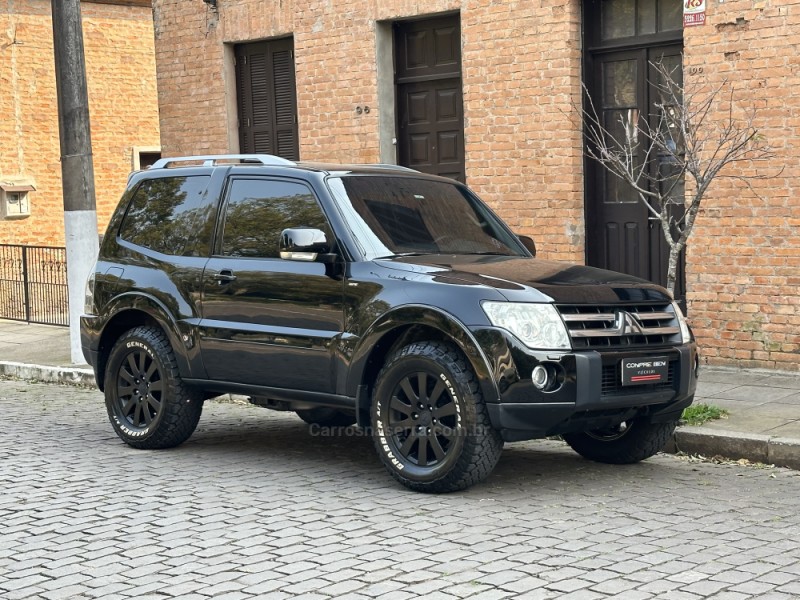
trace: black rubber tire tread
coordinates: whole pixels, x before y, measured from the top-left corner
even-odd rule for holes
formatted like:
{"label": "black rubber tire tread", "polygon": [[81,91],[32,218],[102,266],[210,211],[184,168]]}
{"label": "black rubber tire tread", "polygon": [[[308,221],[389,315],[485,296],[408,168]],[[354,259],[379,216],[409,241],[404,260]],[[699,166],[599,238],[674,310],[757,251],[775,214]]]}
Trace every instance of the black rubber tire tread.
{"label": "black rubber tire tread", "polygon": [[662,450],[674,433],[677,422],[655,423],[650,423],[640,420],[634,420],[629,431],[623,436],[617,440],[605,441],[596,439],[583,432],[564,434],[563,438],[578,454],[592,461],[610,464],[633,464],[649,458]]}
{"label": "black rubber tire tread", "polygon": [[[186,441],[194,432],[201,416],[203,405],[203,393],[187,386],[181,379],[174,352],[166,335],[160,328],[149,326],[139,326],[124,333],[117,341],[109,356],[106,373],[105,388],[106,404],[110,420],[118,436],[129,445],[138,449],[163,449],[175,447]],[[132,437],[122,430],[114,418],[112,403],[117,401],[112,395],[116,387],[115,376],[113,367],[116,363],[115,354],[125,351],[125,342],[135,340],[143,342],[149,346],[160,365],[166,386],[163,401],[162,414],[153,431],[142,437]]]}
{"label": "black rubber tire tread", "polygon": [[378,374],[375,388],[376,392],[386,372],[399,362],[409,357],[420,357],[430,359],[446,370],[458,387],[465,406],[465,425],[470,433],[466,435],[461,454],[450,470],[439,479],[428,482],[414,481],[403,476],[386,457],[376,430],[376,403],[374,399],[371,408],[371,420],[373,439],[377,452],[384,465],[394,478],[406,487],[414,491],[429,493],[448,493],[462,490],[482,481],[490,475],[500,458],[504,443],[500,432],[493,428],[475,375],[467,360],[455,346],[448,343],[436,341],[425,341],[410,343],[391,356]]}
{"label": "black rubber tire tread", "polygon": [[346,427],[356,423],[356,419],[355,415],[327,407],[319,407],[317,408],[298,410],[294,412],[305,422],[310,425],[317,425],[323,427]]}

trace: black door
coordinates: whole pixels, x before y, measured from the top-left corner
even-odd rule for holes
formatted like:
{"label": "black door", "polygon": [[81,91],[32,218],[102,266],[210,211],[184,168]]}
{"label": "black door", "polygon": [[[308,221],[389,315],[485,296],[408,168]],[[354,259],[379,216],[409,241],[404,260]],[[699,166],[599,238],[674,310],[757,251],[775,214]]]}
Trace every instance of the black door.
{"label": "black door", "polygon": [[[607,3],[596,0],[587,3],[587,30],[586,81],[595,109],[605,128],[617,139],[629,139],[640,144],[639,165],[645,160],[645,140],[638,127],[644,119],[654,126],[658,123],[656,77],[652,64],[659,60],[675,68],[675,77],[681,77],[682,32],[681,27],[681,2],[677,0],[616,0]],[[588,161],[586,175],[587,262],[592,265],[637,276],[664,285],[666,280],[669,249],[664,239],[660,223],[648,210],[633,189],[596,163]],[[650,170],[664,168],[655,156],[647,166]],[[681,276],[675,294],[682,295],[683,285]],[[682,185],[673,190],[673,194],[682,194]]]}
{"label": "black door", "polygon": [[238,45],[235,50],[239,125],[240,151],[244,153],[263,153],[276,155],[291,160],[299,160],[299,150],[293,42],[292,37],[276,40]]}
{"label": "black door", "polygon": [[395,29],[397,102],[398,110],[398,150],[400,164],[427,173],[449,177],[465,182],[463,105],[461,82],[461,55],[460,24],[458,15],[434,19],[396,23]]}
{"label": "black door", "polygon": [[327,230],[330,240],[330,229],[312,191],[302,182],[261,178],[236,178],[229,183],[221,239],[217,241],[215,254],[207,263],[203,278],[201,336],[201,352],[209,378],[236,383],[330,393],[334,391],[332,364],[333,341],[341,335],[343,326],[343,282],[327,275],[325,264],[284,260],[279,257],[278,247],[280,234],[285,228],[304,226]]}

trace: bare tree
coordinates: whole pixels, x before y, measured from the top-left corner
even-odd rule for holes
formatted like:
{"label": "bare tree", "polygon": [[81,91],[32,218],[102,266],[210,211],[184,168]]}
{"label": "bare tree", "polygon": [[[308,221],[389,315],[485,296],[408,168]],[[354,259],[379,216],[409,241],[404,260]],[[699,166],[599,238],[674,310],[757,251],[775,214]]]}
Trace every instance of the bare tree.
{"label": "bare tree", "polygon": [[657,114],[621,116],[618,123],[605,124],[598,114],[589,94],[583,108],[579,109],[587,142],[586,153],[608,171],[631,187],[652,216],[659,220],[664,237],[670,249],[666,287],[674,294],[680,254],[687,244],[703,199],[716,178],[740,179],[757,196],[751,181],[777,176],[744,170],[745,164],[752,167],[754,162],[772,159],[775,155],[767,141],[754,126],[755,110],[740,110],[735,103],[733,86],[726,80],[716,85],[698,82],[686,87],[680,76],[680,69],[661,60],[651,63],[657,80],[648,83],[655,89]]}

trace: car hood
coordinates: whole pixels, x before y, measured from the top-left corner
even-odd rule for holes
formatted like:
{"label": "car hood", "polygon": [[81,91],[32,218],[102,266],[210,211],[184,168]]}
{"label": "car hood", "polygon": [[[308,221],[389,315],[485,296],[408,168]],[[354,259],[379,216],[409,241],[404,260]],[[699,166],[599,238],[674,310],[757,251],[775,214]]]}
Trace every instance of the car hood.
{"label": "car hood", "polygon": [[664,288],[635,277],[615,272],[557,261],[543,260],[538,258],[476,255],[424,255],[399,257],[377,261],[387,268],[432,276],[439,282],[466,285],[480,285],[495,289],[510,301],[549,302],[577,304],[661,301],[667,302],[672,299]]}

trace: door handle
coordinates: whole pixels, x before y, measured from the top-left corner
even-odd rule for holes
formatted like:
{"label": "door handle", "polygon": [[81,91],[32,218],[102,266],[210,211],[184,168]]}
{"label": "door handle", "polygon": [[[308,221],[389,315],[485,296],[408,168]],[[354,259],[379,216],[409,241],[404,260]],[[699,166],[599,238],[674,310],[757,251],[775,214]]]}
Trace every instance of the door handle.
{"label": "door handle", "polygon": [[235,281],[236,277],[230,269],[224,269],[214,275],[213,278],[221,285]]}

